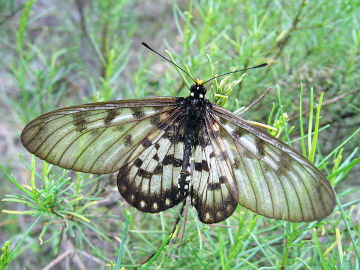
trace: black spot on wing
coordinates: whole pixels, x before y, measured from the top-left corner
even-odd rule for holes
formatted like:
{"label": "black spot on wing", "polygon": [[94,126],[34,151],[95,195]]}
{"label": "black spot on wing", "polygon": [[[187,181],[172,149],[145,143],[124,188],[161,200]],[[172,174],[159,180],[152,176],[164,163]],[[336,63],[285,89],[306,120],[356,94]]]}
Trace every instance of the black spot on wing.
{"label": "black spot on wing", "polygon": [[161,119],[160,115],[158,114],[153,116],[150,118],[150,123],[153,125],[158,125]]}
{"label": "black spot on wing", "polygon": [[131,146],[132,144],[132,136],[129,134],[127,134],[124,138],[124,145],[127,146]]}
{"label": "black spot on wing", "polygon": [[125,126],[120,124],[121,125],[116,125],[114,129],[114,131],[118,132],[122,132],[124,130]]}
{"label": "black spot on wing", "polygon": [[140,168],[141,164],[142,166],[143,161],[139,158],[137,158],[134,163],[135,166],[139,168]]}
{"label": "black spot on wing", "polygon": [[280,156],[280,161],[278,163],[277,173],[282,174],[286,174],[288,169],[289,171],[291,168],[289,161],[289,157],[284,153]]}
{"label": "black spot on wing", "polygon": [[141,169],[141,167],[138,171],[138,176],[141,177],[150,179],[152,177],[152,173],[147,171],[148,170]]}
{"label": "black spot on wing", "polygon": [[202,171],[202,163],[198,162],[195,162],[194,167],[196,171]]}
{"label": "black spot on wing", "polygon": [[221,152],[219,156],[218,156],[221,161],[226,161],[228,158],[228,156],[226,152],[222,152],[222,154]]}
{"label": "black spot on wing", "polygon": [[172,164],[176,167],[181,167],[183,162],[182,161],[182,160],[174,158],[174,163]]}
{"label": "black spot on wing", "polygon": [[94,138],[98,136],[99,136],[102,131],[102,129],[91,129],[89,132],[89,136],[94,137]]}
{"label": "black spot on wing", "polygon": [[159,175],[163,173],[163,166],[160,164],[156,166],[153,172],[155,175]]}
{"label": "black spot on wing", "polygon": [[233,136],[238,139],[242,137],[245,133],[245,130],[243,128],[237,127],[236,128],[232,133],[232,137]]}
{"label": "black spot on wing", "polygon": [[174,158],[174,156],[172,155],[166,155],[164,158],[162,163],[164,164],[162,165],[168,165],[173,164]]}
{"label": "black spot on wing", "polygon": [[224,176],[220,176],[219,179],[219,183],[221,184],[226,182],[227,178]]}
{"label": "black spot on wing", "polygon": [[240,160],[238,158],[234,158],[234,162],[233,165],[235,169],[239,169],[240,167]]}
{"label": "black spot on wing", "polygon": [[261,158],[265,156],[264,146],[264,142],[260,139],[261,138],[255,137],[256,145],[256,149],[257,147],[259,157]]}
{"label": "black spot on wing", "polygon": [[73,122],[78,132],[82,132],[86,130],[87,129],[86,126],[87,125],[86,116],[89,114],[85,111],[80,111],[73,114],[72,114],[74,122]]}
{"label": "black spot on wing", "polygon": [[280,166],[287,170],[291,168],[289,167],[291,167],[289,162],[290,160],[289,156],[287,154],[283,154],[281,155],[280,156],[280,163],[279,161]]}
{"label": "black spot on wing", "polygon": [[168,123],[165,124],[166,128],[165,129],[164,138],[166,138],[170,140],[170,142],[174,144],[178,142],[183,142],[184,140],[184,124],[183,117],[180,116],[176,121],[170,124]]}
{"label": "black spot on wing", "polygon": [[104,124],[107,126],[109,126],[113,120],[114,120],[117,115],[118,117],[118,115],[117,111],[113,110],[109,110],[107,113],[107,114],[104,120]]}
{"label": "black spot on wing", "polygon": [[202,170],[207,172],[211,171],[210,170],[208,166],[208,164],[204,159],[202,162]]}
{"label": "black spot on wing", "polygon": [[175,158],[174,159],[174,155],[168,155],[164,157],[162,164],[165,165],[172,165],[176,167],[181,167],[182,165],[182,160]]}
{"label": "black spot on wing", "polygon": [[138,108],[131,108],[133,115],[134,118],[137,119],[143,118],[145,116],[145,112],[142,109]]}
{"label": "black spot on wing", "polygon": [[147,138],[146,138],[142,141],[142,145],[146,148],[150,146],[151,145],[151,141]]}
{"label": "black spot on wing", "polygon": [[208,190],[211,191],[217,190],[221,188],[221,187],[220,183],[209,183],[208,186]]}
{"label": "black spot on wing", "polygon": [[[164,137],[169,139],[172,143],[174,143],[178,142],[177,133],[177,127],[175,126],[170,126],[165,130]],[[168,125],[167,123],[166,126]]]}
{"label": "black spot on wing", "polygon": [[206,160],[202,160],[202,162],[195,162],[194,164],[194,168],[195,170],[200,172],[201,171],[209,172],[210,170],[208,164]]}

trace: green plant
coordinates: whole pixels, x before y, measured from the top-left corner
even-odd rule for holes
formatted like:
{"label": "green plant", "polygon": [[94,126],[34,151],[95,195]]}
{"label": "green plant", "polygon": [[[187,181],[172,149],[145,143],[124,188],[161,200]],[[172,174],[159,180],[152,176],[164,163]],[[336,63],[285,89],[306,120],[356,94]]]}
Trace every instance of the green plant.
{"label": "green plant", "polygon": [[[231,88],[232,93],[223,93],[226,108],[235,111],[248,105],[270,86],[274,89],[242,117],[275,126],[273,135],[299,149],[325,173],[337,192],[338,204],[334,213],[319,223],[294,224],[261,217],[239,206],[233,216],[219,225],[207,226],[200,223],[190,206],[185,227],[181,226],[176,230],[171,244],[167,245],[175,221],[179,214],[179,209],[173,209],[157,215],[143,214],[129,207],[117,195],[111,175],[100,177],[69,172],[34,159],[29,163],[30,157],[21,146],[11,143],[16,150],[2,155],[0,232],[3,249],[0,261],[1,268],[20,269],[45,266],[62,256],[70,259],[74,268],[105,268],[108,263],[122,260],[116,267],[145,267],[148,258],[152,268],[244,269],[265,267],[295,269],[304,268],[355,269],[359,261],[359,226],[353,215],[359,204],[359,186],[349,181],[358,177],[359,155],[359,86],[359,62],[359,6],[357,1],[303,1],[291,4],[285,1],[270,2],[258,1],[179,1],[170,5],[164,3],[164,14],[159,7],[145,13],[141,3],[108,0],[89,2],[80,1],[70,2],[48,1],[48,5],[41,6],[37,1],[27,1],[23,7],[12,1],[10,12],[0,19],[1,69],[1,115],[10,115],[2,120],[3,127],[11,133],[11,142],[18,138],[23,125],[35,116],[58,107],[95,101],[153,96],[187,96],[188,89],[173,68],[164,71],[166,64],[146,51],[138,49],[142,40],[167,49],[179,65],[186,66],[195,78],[206,79],[216,74],[265,62],[270,63],[268,67],[247,73],[246,78],[234,74],[228,82],[243,79]],[[217,89],[219,81],[214,81],[213,89]],[[160,250],[157,257],[149,259]],[[182,236],[182,244],[176,246]]]}

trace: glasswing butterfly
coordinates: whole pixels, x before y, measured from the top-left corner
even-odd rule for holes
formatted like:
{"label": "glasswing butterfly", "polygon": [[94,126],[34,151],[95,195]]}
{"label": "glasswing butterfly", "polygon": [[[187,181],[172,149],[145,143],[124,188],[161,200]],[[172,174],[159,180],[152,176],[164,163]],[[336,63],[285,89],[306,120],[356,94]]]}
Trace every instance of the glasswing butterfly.
{"label": "glasswing butterfly", "polygon": [[205,97],[207,90],[204,85],[209,81],[195,80],[181,68],[143,43],[148,48],[178,67],[194,81],[188,97],[163,97],[103,102],[67,107],[49,112],[38,117],[26,125],[21,135],[21,141],[28,151],[48,162],[66,169],[95,174],[104,174],[118,172],[117,180],[118,190],[128,203],[144,212],[156,213],[172,207],[183,201],[187,196],[191,196],[191,204],[196,208],[200,220],[204,223],[215,223],[227,219],[239,204],[263,216],[297,222],[319,220],[330,214],[335,206],[335,196],[331,185],[320,171],[307,159],[290,147],[256,126],[220,106],[213,104]]}

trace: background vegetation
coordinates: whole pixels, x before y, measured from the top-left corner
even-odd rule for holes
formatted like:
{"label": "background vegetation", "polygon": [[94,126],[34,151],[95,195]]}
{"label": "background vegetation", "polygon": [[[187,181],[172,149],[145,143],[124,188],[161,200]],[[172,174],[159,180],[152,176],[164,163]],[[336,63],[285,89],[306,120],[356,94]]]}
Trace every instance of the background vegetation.
{"label": "background vegetation", "polygon": [[[0,1],[0,153],[1,157],[0,192],[0,237],[2,248],[0,267],[14,269],[101,269],[115,267],[116,261],[127,269],[146,267],[145,261],[160,249],[161,253],[151,264],[150,268],[179,269],[281,269],[359,269],[359,177],[360,75],[359,71],[360,1],[263,1],[259,0],[195,1],[66,0],[62,1],[21,0]],[[141,213],[127,205],[119,195],[115,186],[116,175],[96,176],[65,171],[34,158],[22,147],[19,138],[22,129],[27,122],[40,114],[59,107],[96,101],[154,96],[186,96],[189,91],[175,69],[141,46],[140,41],[145,41],[161,52],[169,50],[178,64],[188,66],[194,77],[206,79],[212,76],[212,64],[216,64],[215,74],[267,62],[269,67],[251,71],[233,91],[225,106],[232,111],[248,105],[270,86],[273,90],[247,114],[245,118],[275,125],[283,131],[280,138],[288,132],[292,146],[301,151],[317,164],[335,187],[338,203],[334,213],[320,222],[296,224],[268,219],[254,214],[239,206],[233,216],[221,224],[208,226],[200,223],[193,207],[189,208],[184,235],[181,225],[177,235],[183,235],[181,245],[178,237],[172,245],[164,246],[179,214],[178,208],[154,215]],[[321,108],[320,132],[312,133],[316,122],[315,114],[322,92],[324,96]],[[284,126],[282,111],[287,113],[289,122]],[[301,84],[304,97],[300,100]]]}

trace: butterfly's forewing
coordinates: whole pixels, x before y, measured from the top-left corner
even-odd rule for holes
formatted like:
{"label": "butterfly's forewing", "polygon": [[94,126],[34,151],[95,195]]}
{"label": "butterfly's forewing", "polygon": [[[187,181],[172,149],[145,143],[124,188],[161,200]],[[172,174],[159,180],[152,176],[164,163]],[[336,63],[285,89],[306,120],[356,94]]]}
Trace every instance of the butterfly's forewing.
{"label": "butterfly's forewing", "polygon": [[156,137],[160,132],[158,126],[179,108],[177,107],[176,98],[167,97],[154,99],[130,100],[98,103],[69,107],[53,111],[40,116],[29,123],[24,129],[21,136],[22,143],[30,152],[47,161],[63,168],[98,174],[114,172],[119,170],[133,153],[133,149],[145,149],[149,139]]}
{"label": "butterfly's forewing", "polygon": [[319,220],[330,214],[335,205],[334,193],[330,184],[317,168],[310,162],[288,146],[257,128],[249,124],[224,108],[217,106],[212,106],[206,117],[206,122],[211,144],[214,150],[217,170],[233,197],[243,206],[259,214],[269,217],[297,222]]}
{"label": "butterfly's forewing", "polygon": [[[182,201],[185,197],[180,194],[177,187],[182,163],[184,146],[183,142],[184,136],[184,114],[175,112],[164,121],[159,127],[157,136],[148,140],[145,148],[141,146],[135,147],[133,152],[119,172],[118,177],[118,188],[121,195],[125,198],[127,202],[141,211],[154,213],[162,211],[172,207]],[[152,132],[151,136],[155,135]]]}

